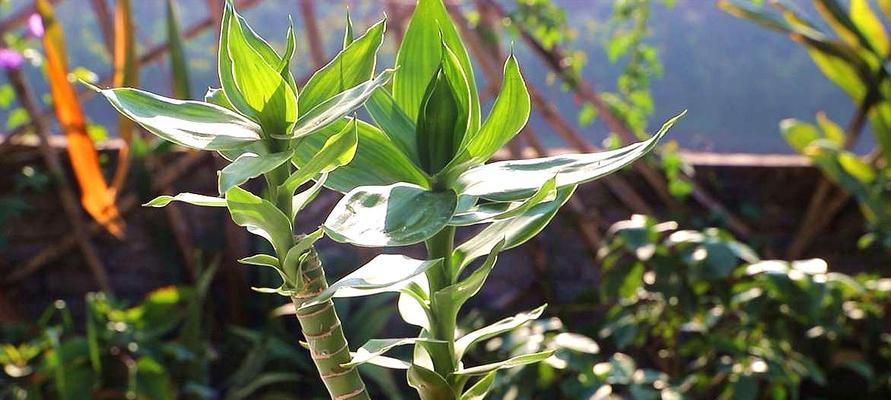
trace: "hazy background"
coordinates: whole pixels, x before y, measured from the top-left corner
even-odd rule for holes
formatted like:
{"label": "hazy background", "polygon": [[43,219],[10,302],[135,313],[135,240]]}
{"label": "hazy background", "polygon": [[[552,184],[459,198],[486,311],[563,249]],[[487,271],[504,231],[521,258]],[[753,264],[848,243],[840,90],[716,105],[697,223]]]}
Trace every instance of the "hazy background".
{"label": "hazy background", "polygon": [[[671,134],[686,149],[726,152],[791,153],[778,131],[777,124],[782,118],[793,117],[810,120],[817,111],[826,111],[832,118],[844,124],[853,109],[844,94],[821,76],[803,49],[785,37],[732,17],[718,10],[711,0],[677,0],[673,8],[656,5],[650,23],[653,32],[650,40],[659,50],[665,73],[651,85],[656,109],[650,124],[655,125],[685,108],[690,112]],[[609,63],[603,50],[604,22],[608,19],[612,2],[603,0],[556,0],[567,10],[570,24],[576,34],[572,46],[586,53],[588,60],[583,75],[600,90],[612,90],[620,67]],[[87,0],[65,0],[56,9],[67,33],[71,69],[82,66],[103,77],[110,72],[110,64],[102,44],[101,34]],[[362,31],[384,14],[381,2],[368,0],[317,1],[316,11],[323,34],[328,54],[332,55],[340,45],[345,5],[350,4],[357,31]],[[242,11],[251,24],[275,46],[281,47],[287,24],[287,14],[293,14],[299,35],[302,24],[295,0],[266,0],[258,6]],[[194,97],[201,97],[208,86],[218,86],[215,70],[215,33],[208,31],[186,43]],[[565,93],[556,85],[548,85],[548,69],[518,43],[517,50],[525,76],[547,90],[546,94],[571,121],[576,121],[579,106],[571,94]],[[164,41],[164,2],[160,0],[133,1],[141,48]],[[141,86],[162,91],[169,86],[166,60],[143,67]],[[178,0],[182,29],[206,17],[206,0]],[[113,126],[116,116],[108,105],[95,99],[86,103],[87,114],[98,123]],[[550,146],[564,145],[541,120],[533,118],[531,123]],[[305,42],[300,40],[294,64],[298,76],[305,74],[310,64],[299,61],[309,57]],[[582,128],[588,138],[600,143],[608,131],[596,123]],[[387,41],[380,67],[392,65],[393,43]],[[11,0],[11,5],[0,9],[0,18],[31,1]],[[32,76],[30,80],[44,90],[42,77]],[[813,15],[808,4],[801,7]]]}

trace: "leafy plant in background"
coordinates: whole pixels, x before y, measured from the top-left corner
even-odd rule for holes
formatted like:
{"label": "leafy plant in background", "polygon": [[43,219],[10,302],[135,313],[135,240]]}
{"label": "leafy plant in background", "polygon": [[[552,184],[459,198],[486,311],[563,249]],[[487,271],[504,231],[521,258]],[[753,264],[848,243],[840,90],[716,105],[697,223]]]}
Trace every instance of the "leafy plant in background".
{"label": "leafy plant in background", "polygon": [[[883,398],[889,394],[888,377],[889,340],[882,327],[891,288],[890,281],[869,276],[854,277],[830,271],[824,261],[816,259],[791,262],[761,260],[746,246],[734,240],[728,233],[714,229],[700,231],[678,230],[675,222],[660,223],[649,217],[637,216],[612,226],[610,239],[600,254],[604,264],[601,293],[603,304],[612,304],[600,329],[600,336],[611,341],[619,351],[629,351],[637,365],[647,365],[665,377],[645,388],[628,388],[633,398],[651,398],[661,391],[664,399],[667,391],[692,398],[800,398],[803,394],[829,398]],[[610,367],[593,367],[595,375],[623,368],[610,361]],[[631,381],[600,380],[600,385],[626,385]],[[840,382],[863,381],[856,389]]]}
{"label": "leafy plant in background", "polygon": [[[635,135],[642,138],[646,136],[648,118],[653,114],[654,106],[650,90],[651,80],[662,76],[662,65],[656,48],[647,41],[651,34],[649,24],[653,8],[657,3],[667,7],[674,7],[674,0],[631,0],[612,3],[609,19],[602,23],[604,36],[602,46],[610,63],[623,66],[617,78],[615,92],[601,92],[603,98],[615,115],[623,121]],[[577,34],[569,27],[565,10],[551,0],[521,0],[510,15],[511,23],[527,28],[547,50],[560,46],[569,51]],[[677,152],[677,145],[672,142],[660,149],[661,162],[668,181],[668,187],[672,195],[681,198],[689,194],[692,189],[687,181],[679,178],[683,171],[691,169],[683,161]],[[571,59],[565,62],[571,67],[564,76],[564,88],[569,89],[578,84],[587,61],[585,53],[577,49],[566,52]],[[589,102],[583,102],[579,110],[578,121],[581,126],[591,125],[598,117],[597,108]],[[619,139],[613,136],[605,143],[608,148],[619,147]]]}
{"label": "leafy plant in background", "polygon": [[[425,399],[483,398],[499,370],[540,361],[552,355],[551,351],[523,354],[498,362],[470,367],[461,362],[463,355],[479,341],[509,331],[540,316],[542,308],[459,336],[456,324],[461,306],[480,290],[501,251],[518,246],[539,232],[570,197],[577,185],[617,171],[650,151],[679,116],[670,120],[650,139],[615,151],[483,164],[525,126],[530,110],[530,99],[516,60],[512,55],[505,63],[502,86],[488,117],[483,120],[473,71],[468,53],[441,0],[420,0],[414,12],[397,55],[398,70],[394,74],[392,88],[378,89],[365,106],[384,136],[369,147],[363,140],[350,164],[331,173],[326,185],[345,194],[324,223],[325,232],[335,240],[368,247],[394,247],[425,243],[428,259],[419,260],[393,254],[381,255],[328,288],[302,308],[314,307],[336,297],[354,297],[396,291],[400,293],[399,310],[404,320],[421,328],[419,337],[370,340],[355,353],[348,367],[367,363],[407,370],[408,382]],[[454,243],[456,228],[481,224],[490,225],[456,248]],[[402,345],[414,345],[411,362],[382,355],[388,351]],[[474,269],[470,266],[483,257],[482,264]],[[475,376],[480,378],[467,388]]]}
{"label": "leafy plant in background", "polygon": [[204,272],[193,287],[175,286],[160,288],[148,294],[140,304],[130,307],[101,293],[91,293],[86,296],[86,334],[78,334],[71,313],[61,299],[48,308],[34,325],[15,332],[4,332],[4,344],[0,345],[0,360],[5,372],[0,379],[0,399],[31,399],[52,398],[61,399],[114,398],[166,399],[183,398],[208,398],[208,363],[213,356],[203,332],[207,332],[203,307],[214,267]]}
{"label": "leafy plant in background", "polygon": [[[839,87],[851,98],[858,109],[845,129],[822,114],[817,115],[817,123],[813,124],[791,119],[783,121],[780,126],[784,136],[793,149],[810,158],[828,178],[855,197],[868,223],[869,234],[860,242],[864,247],[875,242],[891,249],[891,192],[888,184],[891,162],[891,83],[888,79],[889,36],[878,13],[874,11],[868,0],[852,0],[846,4],[836,0],[813,0],[814,7],[823,20],[824,25],[830,27],[834,34],[824,32],[822,26],[809,20],[791,4],[786,2],[771,2],[774,10],[735,0],[721,0],[718,5],[732,15],[749,20],[769,29],[788,34],[790,38],[805,47],[813,61],[825,76]],[[867,120],[876,144],[869,155],[863,157],[852,151]],[[887,21],[891,16],[891,2],[881,0],[876,3]]]}
{"label": "leafy plant in background", "polygon": [[[384,21],[377,23],[359,38],[352,38],[352,27],[348,26],[343,49],[330,63],[315,73],[299,92],[289,68],[296,43],[293,27],[287,34],[287,49],[280,55],[252,30],[228,1],[223,15],[218,58],[218,70],[222,89],[210,89],[203,101],[181,101],[130,88],[96,89],[120,112],[159,137],[190,148],[219,152],[231,162],[219,172],[219,197],[188,193],[158,197],[146,205],[158,207],[177,201],[203,206],[227,208],[234,222],[271,243],[272,254],[260,254],[243,259],[242,263],[274,268],[284,281],[279,288],[255,288],[259,291],[290,296],[299,310],[297,314],[312,357],[332,398],[368,398],[365,386],[355,368],[341,366],[349,361],[348,347],[332,302],[318,302],[304,308],[304,303],[328,287],[322,267],[312,245],[323,235],[321,230],[294,236],[294,220],[298,213],[318,194],[329,173],[352,160],[361,136],[361,122],[346,116],[363,104],[375,89],[389,81],[394,71],[386,71],[373,78],[376,56],[384,31]],[[248,180],[261,176],[266,180],[266,188],[259,195],[241,188]],[[299,149],[315,137],[324,137],[317,148],[309,154]],[[314,178],[317,182],[304,190],[297,191]]]}

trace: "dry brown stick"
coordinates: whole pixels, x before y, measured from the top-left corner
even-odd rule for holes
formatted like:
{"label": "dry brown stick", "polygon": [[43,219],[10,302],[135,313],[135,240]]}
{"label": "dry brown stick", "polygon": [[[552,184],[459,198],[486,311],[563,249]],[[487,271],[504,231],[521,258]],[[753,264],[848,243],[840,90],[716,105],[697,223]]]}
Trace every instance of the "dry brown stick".
{"label": "dry brown stick", "polygon": [[326,59],[323,42],[321,36],[317,23],[315,13],[314,0],[298,0],[298,5],[304,25],[310,52],[311,58],[317,69],[325,65]]}
{"label": "dry brown stick", "polygon": [[25,79],[21,69],[10,69],[7,74],[9,80],[13,87],[19,102],[30,116],[32,124],[40,140],[40,152],[55,181],[64,212],[73,232],[71,236],[82,254],[99,287],[106,292],[111,293],[111,287],[108,276],[95,248],[86,233],[86,228],[78,201],[73,188],[69,183],[59,155],[49,144],[50,132],[46,120],[40,115],[37,103]]}
{"label": "dry brown stick", "polygon": [[[573,77],[565,60],[567,59],[560,48],[546,49],[524,26],[517,26],[524,41],[551,69],[572,86],[577,95],[594,105],[602,119],[610,129],[619,135],[627,142],[632,142],[637,140],[635,136],[627,126],[609,108],[590,83],[583,79],[577,79]],[[728,227],[738,235],[744,238],[751,234],[751,229],[744,221],[729,210],[689,176],[683,174],[680,178],[691,184],[692,189],[691,196],[699,203],[723,217]],[[664,177],[647,164],[643,163],[636,163],[634,168],[640,172],[647,181],[663,199],[674,199],[667,192],[667,188]],[[497,12],[499,16],[504,18],[508,17],[506,10],[499,4],[492,0],[480,0]],[[674,201],[670,200],[669,205]]]}
{"label": "dry brown stick", "polygon": [[[93,220],[86,229],[83,235],[68,235],[52,245],[47,246],[15,270],[9,273],[3,283],[10,284],[17,282],[33,274],[49,263],[66,254],[77,245],[80,237],[89,238],[104,230],[101,226]],[[208,153],[204,152],[188,153],[155,174],[157,178],[153,183],[152,190],[158,191],[165,187],[170,185],[184,175],[193,171],[196,165],[205,160]],[[136,194],[130,193],[125,196],[121,197],[118,203],[118,207],[122,216],[134,210],[139,203],[139,198]]]}

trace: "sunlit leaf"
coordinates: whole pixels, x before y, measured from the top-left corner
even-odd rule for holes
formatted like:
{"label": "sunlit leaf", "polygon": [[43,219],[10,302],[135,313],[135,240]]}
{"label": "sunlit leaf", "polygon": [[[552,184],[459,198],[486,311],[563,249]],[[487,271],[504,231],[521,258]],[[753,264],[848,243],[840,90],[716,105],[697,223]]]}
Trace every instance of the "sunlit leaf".
{"label": "sunlit leaf", "polygon": [[454,373],[454,375],[463,376],[484,375],[490,372],[502,369],[507,369],[539,362],[551,356],[555,351],[544,351],[513,357],[504,361],[467,368],[460,369]]}
{"label": "sunlit leaf", "polygon": [[277,254],[286,254],[293,242],[290,219],[271,203],[239,187],[234,187],[225,193],[227,206],[234,222],[240,226],[244,227],[250,232],[264,238],[271,243]]}
{"label": "sunlit leaf", "polygon": [[143,206],[154,207],[163,207],[174,201],[178,201],[200,206],[215,207],[226,207],[226,202],[224,198],[203,195],[191,193],[181,193],[174,196],[165,195],[159,196],[145,204]]}
{"label": "sunlit leaf", "polygon": [[412,184],[400,183],[387,186],[367,186],[359,187],[347,193],[335,207],[325,222],[324,226],[330,238],[340,242],[347,242],[358,246],[373,247],[402,246],[421,242],[431,237],[445,227],[455,211],[457,199],[455,193],[450,191],[434,192]]}
{"label": "sunlit leaf", "polygon": [[416,277],[432,267],[439,264],[442,260],[418,260],[400,255],[383,254],[376,257],[366,264],[331,285],[316,297],[303,304],[302,308],[310,307],[324,302],[333,297],[352,297],[367,296],[381,293],[398,291],[410,283]]}
{"label": "sunlit leaf", "polygon": [[414,119],[418,116],[422,99],[429,82],[438,68],[441,57],[441,46],[443,42],[453,51],[465,75],[470,89],[471,103],[469,118],[469,125],[473,131],[479,128],[480,109],[476,83],[467,50],[462,42],[457,28],[448,13],[442,0],[419,0],[406,30],[397,55],[396,64],[399,68],[393,82],[393,97],[406,115]]}
{"label": "sunlit leaf", "polygon": [[[314,73],[304,86],[298,98],[298,103],[300,110],[311,110],[337,94],[371,79],[374,73],[377,53],[383,41],[384,33],[386,29],[386,21],[383,20],[370,27],[363,35],[347,44],[329,63]],[[348,30],[351,31],[348,17]]]}
{"label": "sunlit leaf", "polygon": [[240,147],[260,139],[260,126],[227,109],[208,103],[172,99],[136,89],[128,88],[118,88],[116,89],[97,89],[118,111],[137,122],[146,129],[162,138],[184,146],[202,150],[226,150]]}
{"label": "sunlit leaf", "polygon": [[270,172],[291,159],[292,152],[286,151],[284,152],[260,155],[252,153],[244,153],[218,172],[218,188],[220,193],[224,194],[232,187],[241,185],[251,179]]}
{"label": "sunlit leaf", "polygon": [[619,149],[597,153],[564,155],[533,159],[502,161],[475,167],[460,175],[454,186],[457,193],[503,201],[522,199],[532,194],[548,180],[556,176],[557,187],[560,188],[590,181],[620,170],[652,150],[669,129],[685,113],[681,113],[664,124],[660,130],[649,139]]}
{"label": "sunlit leaf", "polygon": [[467,350],[474,344],[513,330],[529,322],[539,318],[542,314],[546,306],[546,304],[528,312],[519,313],[512,317],[505,318],[487,326],[468,333],[456,340],[455,345],[455,353],[457,359],[461,359]]}

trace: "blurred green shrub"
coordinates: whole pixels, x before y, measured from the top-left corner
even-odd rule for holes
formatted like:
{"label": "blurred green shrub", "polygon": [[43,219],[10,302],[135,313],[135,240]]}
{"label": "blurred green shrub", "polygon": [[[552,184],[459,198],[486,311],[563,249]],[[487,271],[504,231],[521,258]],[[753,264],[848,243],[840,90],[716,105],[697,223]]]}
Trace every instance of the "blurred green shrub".
{"label": "blurred green shrub", "polygon": [[523,352],[556,349],[555,355],[539,366],[516,371],[498,380],[496,398],[513,399],[557,398],[636,399],[706,399],[888,398],[891,394],[891,337],[883,322],[891,291],[891,280],[865,275],[852,276],[830,271],[824,261],[816,259],[791,262],[760,260],[753,251],[720,229],[678,230],[675,222],[660,223],[649,217],[636,216],[613,225],[608,242],[598,255],[604,264],[598,305],[590,307],[593,314],[601,306],[605,314],[590,331],[608,351],[599,352],[595,341],[575,334],[570,341],[561,321],[554,319],[527,326],[502,339],[487,342],[489,350],[510,354],[520,347]]}

